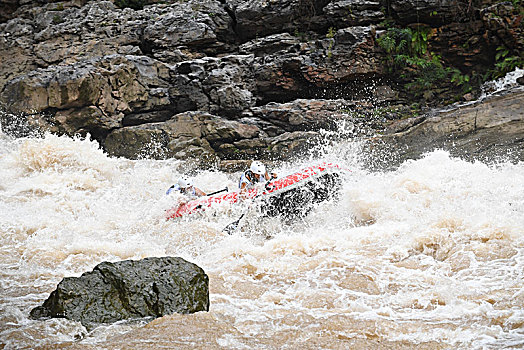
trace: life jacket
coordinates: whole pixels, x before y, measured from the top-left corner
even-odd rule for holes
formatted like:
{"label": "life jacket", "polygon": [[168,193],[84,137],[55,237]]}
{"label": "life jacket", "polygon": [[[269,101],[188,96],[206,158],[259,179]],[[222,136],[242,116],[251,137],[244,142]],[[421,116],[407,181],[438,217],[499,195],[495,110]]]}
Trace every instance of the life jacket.
{"label": "life jacket", "polygon": [[166,195],[168,195],[174,191],[179,191],[181,194],[186,195],[192,198],[197,196],[194,186],[191,186],[191,190],[188,192],[187,192],[177,184],[174,184],[176,185],[172,185],[166,192]]}
{"label": "life jacket", "polygon": [[260,175],[258,182],[255,176],[251,170],[246,170],[241,176],[239,182],[239,189],[241,189],[242,183],[246,183],[246,189],[250,189],[254,188],[255,184],[258,183],[264,183],[266,178],[262,175]]}

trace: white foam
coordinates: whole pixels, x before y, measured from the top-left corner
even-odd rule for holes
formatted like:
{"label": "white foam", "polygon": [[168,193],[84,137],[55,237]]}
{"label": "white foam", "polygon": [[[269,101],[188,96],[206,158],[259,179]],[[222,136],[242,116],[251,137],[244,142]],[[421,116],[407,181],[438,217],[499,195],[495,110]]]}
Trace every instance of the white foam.
{"label": "white foam", "polygon": [[[363,334],[350,324],[366,320],[378,325],[375,331],[381,339],[419,342],[434,341],[466,347],[483,347],[494,343],[517,344],[523,337],[513,329],[522,319],[524,252],[524,164],[501,163],[494,166],[460,160],[443,151],[433,151],[420,160],[406,162],[396,171],[371,173],[354,166],[356,145],[339,146],[331,153],[327,146],[323,157],[284,165],[276,171],[283,175],[311,161],[336,160],[353,170],[345,179],[340,201],[324,203],[304,219],[287,225],[274,219],[257,221],[256,217],[246,218],[252,224],[247,231],[226,235],[221,230],[239,214],[235,211],[210,211],[195,220],[165,221],[163,214],[177,199],[164,193],[180,175],[180,162],[145,160],[133,161],[109,158],[92,141],[47,135],[43,139],[8,140],[9,145],[1,145],[0,172],[0,216],[2,279],[8,281],[2,305],[11,304],[0,317],[11,322],[1,337],[15,337],[23,347],[29,333],[42,345],[74,339],[81,330],[76,324],[63,320],[49,327],[27,319],[29,310],[41,302],[63,276],[77,276],[101,262],[169,255],[180,256],[203,267],[212,280],[211,311],[215,317],[227,317],[244,337],[278,337],[293,328],[305,339],[324,333]],[[213,171],[203,171],[195,174],[195,183],[205,191],[236,186],[237,176]],[[117,326],[87,336],[86,343],[95,344],[120,333]],[[245,345],[237,335],[214,334],[223,346],[241,348]],[[273,236],[269,241],[260,235],[261,230]],[[122,325],[132,335],[136,326]]]}

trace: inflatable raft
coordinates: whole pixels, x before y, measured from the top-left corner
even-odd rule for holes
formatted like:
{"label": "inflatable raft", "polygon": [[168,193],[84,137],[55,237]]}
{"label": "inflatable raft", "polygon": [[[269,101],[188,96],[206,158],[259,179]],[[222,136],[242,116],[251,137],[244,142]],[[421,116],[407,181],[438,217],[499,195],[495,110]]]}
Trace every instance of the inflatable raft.
{"label": "inflatable raft", "polygon": [[264,215],[273,216],[295,217],[306,215],[311,209],[313,205],[332,198],[338,194],[341,186],[340,174],[342,170],[337,164],[329,163],[323,163],[315,166],[311,166],[284,177],[270,181],[260,188],[251,189],[241,197],[238,191],[210,196],[200,197],[166,211],[166,218],[171,219],[182,217],[201,211],[213,206],[223,204],[232,204],[247,199],[261,198],[261,204],[260,209]]}

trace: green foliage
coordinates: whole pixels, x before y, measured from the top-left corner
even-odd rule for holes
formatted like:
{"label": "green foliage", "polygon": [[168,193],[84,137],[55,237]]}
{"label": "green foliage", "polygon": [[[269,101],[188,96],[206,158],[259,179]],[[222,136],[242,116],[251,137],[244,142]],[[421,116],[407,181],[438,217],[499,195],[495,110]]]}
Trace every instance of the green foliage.
{"label": "green foliage", "polygon": [[520,10],[521,14],[523,10],[522,8],[522,4],[521,6],[522,1],[520,0],[511,0],[512,3],[515,10]]}
{"label": "green foliage", "polygon": [[504,46],[500,46],[497,48],[497,52],[495,58],[495,59],[497,62],[504,58],[509,54],[509,50],[505,47]]}
{"label": "green foliage", "polygon": [[451,75],[451,82],[458,86],[460,86],[469,83],[470,77],[469,79],[469,75],[463,75],[461,71],[456,68],[452,68],[448,71]]}
{"label": "green foliage", "polygon": [[507,48],[503,46],[499,46],[496,51],[495,60],[496,61],[494,69],[489,72],[490,77],[493,79],[499,78],[512,71],[518,67],[524,67],[524,58],[517,55],[511,55],[511,51]]}
{"label": "green foliage", "polygon": [[116,6],[122,9],[125,8],[130,8],[136,10],[142,10],[145,5],[147,4],[147,0],[115,0],[114,3]]}
{"label": "green foliage", "polygon": [[414,117],[419,116],[421,112],[421,108],[420,103],[416,102],[415,102],[410,105],[410,109],[408,113],[408,117]]}
{"label": "green foliage", "polygon": [[519,67],[524,66],[524,60],[521,58],[517,56],[512,56],[510,57],[506,57],[495,65],[499,72],[503,72],[506,73],[512,71],[516,68]]}
{"label": "green foliage", "polygon": [[473,88],[471,84],[472,81],[478,79],[473,79],[467,74],[462,74],[462,73],[459,69],[455,68],[448,68],[446,69],[447,73],[451,76],[451,81],[455,86],[460,87],[462,88],[462,92],[465,93],[471,92]]}
{"label": "green foliage", "polygon": [[434,55],[429,59],[416,58],[410,61],[411,66],[417,67],[417,68],[412,77],[413,81],[406,86],[418,94],[424,93],[423,91],[434,87],[437,82],[441,81],[447,77],[447,73],[440,61],[440,56]]}
{"label": "green foliage", "polygon": [[414,32],[412,29],[412,48],[415,54],[421,56],[426,54],[428,49],[428,40],[431,35],[431,28],[427,27],[419,26]]}
{"label": "green foliage", "polygon": [[293,35],[298,38],[302,42],[307,42],[308,40],[309,39],[307,34],[303,32],[300,32],[296,27]]}
{"label": "green foliage", "polygon": [[394,20],[390,18],[386,18],[377,25],[380,27],[382,27],[386,29],[393,28],[395,26],[395,22]]}
{"label": "green foliage", "polygon": [[407,28],[388,28],[386,33],[377,39],[379,45],[386,53],[386,65],[390,73],[399,75],[400,78],[411,81],[405,86],[416,94],[422,94],[424,90],[434,87],[436,83],[446,78],[448,74],[441,62],[441,57],[428,51],[428,42],[433,30],[430,27],[419,26],[415,29]]}
{"label": "green foliage", "polygon": [[330,27],[328,30],[328,32],[325,37],[329,39],[328,53],[327,54],[328,58],[331,58],[332,54],[332,50],[334,43],[334,38],[336,33],[336,29],[334,27]]}
{"label": "green foliage", "polygon": [[386,52],[387,57],[390,64],[395,60],[395,56],[400,55],[411,55],[411,48],[410,44],[412,41],[412,33],[411,29],[407,28],[402,29],[398,28],[388,28],[386,34],[382,36],[377,39],[379,46],[383,48]]}
{"label": "green foliage", "polygon": [[412,53],[411,47],[412,39],[412,31],[408,28],[394,28],[388,28],[385,34],[378,38],[377,41],[380,47],[383,48],[386,53],[385,63],[388,71],[391,73],[398,73],[409,64],[408,62],[409,58],[416,58]]}
{"label": "green foliage", "polygon": [[334,38],[334,37],[336,33],[336,29],[334,27],[330,27],[328,30],[328,33],[326,35],[327,38]]}
{"label": "green foliage", "polygon": [[420,26],[414,30],[410,28],[388,28],[386,34],[378,38],[378,43],[388,54],[393,55],[404,54],[416,57],[419,57],[427,54],[428,48],[428,41],[431,35],[431,28]]}
{"label": "green foliage", "polygon": [[64,22],[65,20],[59,15],[54,15],[52,19],[52,22],[55,24],[59,24]]}

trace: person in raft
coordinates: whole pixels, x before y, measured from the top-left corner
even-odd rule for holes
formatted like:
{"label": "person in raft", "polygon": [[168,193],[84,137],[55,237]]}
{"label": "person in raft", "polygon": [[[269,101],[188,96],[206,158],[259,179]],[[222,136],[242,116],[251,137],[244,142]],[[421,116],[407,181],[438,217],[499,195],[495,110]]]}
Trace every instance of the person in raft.
{"label": "person in raft", "polygon": [[277,178],[277,173],[272,173],[270,177],[263,163],[259,161],[253,161],[250,166],[250,168],[241,175],[239,182],[239,188],[241,193],[253,188],[254,188],[257,183],[263,183],[271,179]]}
{"label": "person in raft", "polygon": [[167,190],[166,195],[168,195],[174,191],[178,191],[182,194],[187,196],[191,198],[194,198],[207,195],[203,191],[193,185],[193,180],[186,176],[181,176],[177,182],[177,184],[173,185]]}

